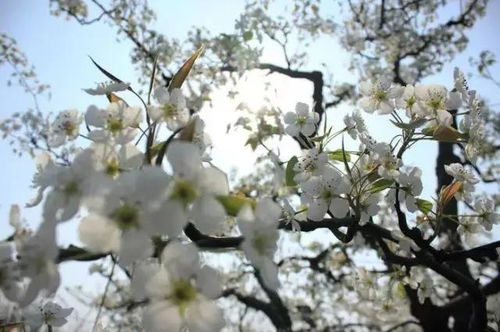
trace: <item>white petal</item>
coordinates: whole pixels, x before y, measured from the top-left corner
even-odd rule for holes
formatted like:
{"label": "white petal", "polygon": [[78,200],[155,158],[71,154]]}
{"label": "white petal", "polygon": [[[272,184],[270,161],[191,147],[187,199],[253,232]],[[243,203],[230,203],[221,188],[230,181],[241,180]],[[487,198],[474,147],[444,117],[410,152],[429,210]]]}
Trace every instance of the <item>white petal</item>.
{"label": "white petal", "polygon": [[336,198],[331,201],[330,205],[330,209],[333,215],[338,218],[342,218],[346,216],[349,211],[349,205],[347,201],[347,200],[340,198]]}
{"label": "white petal", "polygon": [[226,213],[224,208],[220,202],[216,200],[213,196],[205,195],[198,199],[197,199],[193,205],[191,212],[191,217],[194,221],[198,229],[203,233],[208,234],[212,234],[222,232],[224,228],[225,220]]}
{"label": "white petal", "polygon": [[271,224],[275,224],[281,215],[281,207],[276,203],[269,198],[262,198],[257,204],[255,212],[256,217],[260,220]]}
{"label": "white petal", "polygon": [[125,267],[138,260],[145,259],[151,256],[153,250],[150,238],[148,237],[146,233],[141,230],[132,229],[123,233],[120,243],[119,253],[118,251],[120,265]]}
{"label": "white petal", "polygon": [[279,288],[280,284],[278,277],[278,269],[277,267],[270,258],[265,257],[261,262],[260,266],[256,267],[258,268],[264,283],[267,287],[273,290],[277,290]]}
{"label": "white petal", "polygon": [[93,105],[89,106],[86,113],[85,114],[85,121],[88,126],[93,126],[103,128],[105,127],[106,119],[106,113],[104,110],[98,109],[96,106]]}
{"label": "white petal", "polygon": [[169,302],[165,301],[160,302],[152,303],[145,308],[143,315],[143,327],[146,332],[180,332],[183,323],[180,314],[178,307]]}
{"label": "white petal", "polygon": [[316,128],[315,125],[311,124],[312,123],[307,123],[302,127],[301,132],[306,136],[311,136],[314,132]]}
{"label": "white petal", "polygon": [[213,332],[220,331],[224,326],[224,321],[223,317],[222,312],[216,304],[201,297],[196,301],[195,301],[187,308],[186,313],[186,324],[188,328],[189,332]]}
{"label": "white petal", "polygon": [[213,167],[209,167],[201,169],[199,176],[199,183],[200,187],[203,191],[207,193],[211,193],[217,195],[227,195],[229,192],[227,176],[224,172],[217,168]]}
{"label": "white petal", "polygon": [[108,218],[92,213],[82,219],[79,228],[79,239],[85,244],[89,250],[96,252],[106,252],[118,250],[120,241],[120,231]]}
{"label": "white petal", "polygon": [[320,199],[316,199],[311,202],[308,209],[307,214],[308,218],[314,221],[322,221],[328,209],[328,205],[325,201]]}
{"label": "white petal", "polygon": [[285,129],[285,131],[288,135],[293,136],[298,136],[300,132],[300,127],[294,124],[289,124]]}
{"label": "white petal", "polygon": [[162,263],[163,263],[171,275],[177,278],[188,278],[193,276],[199,271],[199,257],[197,248],[193,243],[183,244],[177,241],[172,241],[165,248],[161,256]]}
{"label": "white petal", "polygon": [[309,106],[306,104],[302,102],[298,102],[296,105],[295,109],[297,114],[304,117],[308,116],[309,110]]}
{"label": "white petal", "polygon": [[202,160],[200,152],[196,145],[188,142],[180,141],[172,141],[168,147],[167,154],[167,158],[171,165],[175,174],[185,177],[189,178],[193,178],[197,175],[200,170]]}
{"label": "white petal", "polygon": [[187,223],[188,218],[185,210],[181,203],[175,200],[169,200],[161,205],[159,209],[153,213],[150,222],[146,227],[147,227],[151,234],[158,234],[162,235],[167,234],[171,238],[176,238],[180,234]]}
{"label": "white petal", "polygon": [[294,124],[297,118],[297,114],[293,112],[287,112],[284,116],[284,122],[287,124]]}
{"label": "white petal", "polygon": [[204,295],[212,299],[216,299],[221,294],[222,290],[221,277],[217,270],[207,266],[203,266],[197,275],[197,284]]}

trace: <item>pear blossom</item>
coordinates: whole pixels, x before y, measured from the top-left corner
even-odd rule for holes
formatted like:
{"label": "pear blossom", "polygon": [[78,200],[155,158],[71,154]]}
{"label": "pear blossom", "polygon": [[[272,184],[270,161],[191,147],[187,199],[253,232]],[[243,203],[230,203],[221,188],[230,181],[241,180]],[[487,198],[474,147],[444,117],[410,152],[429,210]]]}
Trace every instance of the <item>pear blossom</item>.
{"label": "pear blossom", "polygon": [[389,180],[393,180],[400,175],[399,168],[402,164],[401,160],[395,156],[392,152],[390,145],[385,143],[378,143],[373,146],[372,150],[371,159],[379,165],[377,171],[379,175],[383,178]]}
{"label": "pear blossom", "polygon": [[67,140],[73,140],[77,138],[79,134],[79,127],[83,119],[80,113],[75,108],[70,110],[66,110],[59,113],[53,122],[51,126],[51,130],[49,136],[49,145],[52,147],[58,147],[66,143]]}
{"label": "pear blossom", "polygon": [[139,131],[137,128],[143,119],[141,108],[128,106],[121,100],[109,104],[106,109],[100,109],[93,105],[88,108],[85,116],[85,120],[88,126],[99,128],[90,131],[89,136],[94,142],[101,142],[113,139],[119,144],[124,144],[133,140]]}
{"label": "pear blossom", "polygon": [[445,86],[435,84],[423,85],[415,85],[415,94],[417,98],[417,102],[420,107],[426,116],[435,116],[438,110],[444,111],[448,110],[457,109],[461,103],[460,98],[458,94],[452,93],[449,94]]}
{"label": "pear blossom", "polygon": [[19,268],[17,264],[13,261],[14,249],[12,243],[3,241],[0,244],[0,289],[3,293],[6,298],[11,301],[17,301],[19,297],[21,289],[20,280]]}
{"label": "pear blossom", "polygon": [[25,311],[25,319],[27,324],[32,328],[37,329],[45,325],[52,327],[61,327],[67,323],[67,318],[72,312],[74,308],[63,308],[58,304],[52,301],[48,301],[43,305],[37,305],[29,307]]}
{"label": "pear blossom", "polygon": [[464,216],[459,218],[459,225],[457,229],[457,232],[464,237],[465,242],[469,242],[472,238],[473,234],[477,233],[480,231],[480,227],[481,225],[479,224],[477,219],[468,216]]}
{"label": "pear blossom", "polygon": [[240,211],[238,215],[238,226],[244,238],[243,242],[241,246],[246,256],[259,272],[266,287],[275,290],[279,287],[280,283],[278,277],[278,269],[273,261],[273,257],[277,249],[277,241],[279,236],[278,229],[278,220],[281,214],[281,207],[268,198],[264,198],[258,202],[254,212],[248,205],[244,206]]}
{"label": "pear blossom", "polygon": [[110,82],[106,82],[98,83],[96,87],[97,88],[91,89],[93,88],[84,89],[85,92],[91,95],[106,95],[110,93],[115,92],[123,91],[129,89],[130,85],[129,83],[122,82],[108,81]]}
{"label": "pear blossom", "polygon": [[380,209],[379,205],[380,199],[379,195],[375,194],[366,193],[362,193],[359,198],[359,203],[358,208],[360,211],[360,216],[359,224],[362,225],[366,224],[372,216],[376,215]]}
{"label": "pear blossom", "polygon": [[380,114],[389,114],[394,110],[395,106],[393,99],[399,97],[403,92],[401,87],[392,85],[390,80],[386,78],[382,78],[374,82],[364,81],[360,82],[360,90],[363,96],[359,101],[359,106],[368,113],[372,113],[376,111]]}
{"label": "pear blossom", "polygon": [[142,152],[133,144],[129,143],[117,146],[111,142],[105,142],[101,143],[94,143],[88,148],[91,155],[93,167],[97,172],[101,172],[112,178],[116,178],[121,172],[137,169],[143,164],[144,156]]}
{"label": "pear blossom", "polygon": [[495,210],[495,205],[494,200],[485,196],[481,196],[475,199],[474,206],[474,210],[478,215],[478,221],[483,227],[486,231],[491,231],[493,225],[498,223],[499,215]]}
{"label": "pear blossom", "polygon": [[25,306],[33,302],[42,290],[45,290],[47,294],[51,294],[55,292],[59,286],[60,282],[60,278],[56,262],[55,261],[58,255],[58,248],[56,244],[56,236],[55,223],[45,221],[40,226],[37,232],[31,237],[25,241],[17,245],[18,261],[21,276],[29,279],[28,285],[20,296],[18,301],[21,306]]}
{"label": "pear blossom", "polygon": [[399,232],[398,231],[394,231],[392,232],[391,233],[392,237],[398,242],[399,250],[400,250],[407,254],[411,254],[412,250],[416,251],[420,249],[419,248],[413,241],[413,240],[405,236]]}
{"label": "pear blossom", "polygon": [[300,225],[296,219],[296,216],[295,211],[288,200],[284,199],[283,202],[282,209],[282,213],[284,217],[286,223],[291,225],[293,231],[300,231]]}
{"label": "pear blossom", "polygon": [[406,110],[406,115],[413,120],[414,120],[423,116],[422,110],[417,102],[417,97],[415,94],[415,87],[412,85],[408,85],[404,87],[402,95],[396,99],[396,103],[397,107]]}
{"label": "pear blossom", "polygon": [[160,106],[154,106],[148,107],[148,113],[153,121],[161,121],[165,122],[170,130],[174,131],[181,127],[185,126],[188,122],[190,117],[189,109],[188,111],[185,100],[181,90],[177,88],[170,91],[164,87],[159,87],[154,90],[154,96]]}
{"label": "pear blossom", "polygon": [[375,299],[376,295],[378,284],[376,276],[368,271],[364,268],[359,268],[356,272],[354,283],[354,287],[360,296],[365,299]]}
{"label": "pear blossom", "polygon": [[284,121],[287,126],[285,129],[286,133],[292,136],[298,136],[300,133],[307,137],[312,135],[316,129],[317,124],[319,121],[319,115],[315,112],[309,110],[309,106],[306,104],[298,101],[295,108],[295,112],[287,112],[284,117]]}
{"label": "pear blossom", "polygon": [[294,181],[300,184],[306,181],[312,177],[310,176],[318,176],[322,174],[325,170],[328,164],[328,154],[325,152],[320,152],[318,148],[314,148],[303,151],[303,155],[299,158],[297,162],[294,166]]}
{"label": "pear blossom", "polygon": [[484,150],[486,133],[484,119],[481,115],[481,103],[476,94],[476,91],[469,91],[469,93],[467,104],[469,112],[463,118],[459,123],[459,127],[462,132],[468,136],[465,148],[466,155],[468,159],[474,162],[479,154]]}
{"label": "pear blossom", "polygon": [[418,280],[418,289],[417,294],[419,302],[422,304],[424,303],[426,298],[430,298],[434,291],[432,279],[426,274],[422,274],[417,278]]}
{"label": "pear blossom", "polygon": [[214,167],[202,167],[202,157],[199,149],[195,144],[182,141],[174,141],[169,146],[167,153],[167,158],[171,165],[173,170],[173,177],[168,189],[165,207],[169,212],[169,220],[170,228],[165,230],[171,236],[177,236],[182,230],[189,218],[203,233],[214,233],[220,231],[224,228],[225,215],[225,209],[216,197],[220,195],[228,195],[228,184],[226,175],[221,171]]}
{"label": "pear blossom", "polygon": [[80,153],[75,158],[71,166],[54,166],[50,171],[51,178],[47,179],[47,183],[52,189],[48,194],[45,200],[43,214],[45,220],[66,221],[73,217],[78,211],[85,197],[91,192],[92,176],[93,169],[89,164],[88,156],[84,153]]}
{"label": "pear blossom", "polygon": [[148,236],[163,234],[169,227],[169,209],[163,202],[170,179],[160,167],[144,167],[144,168],[124,173],[102,193],[102,199],[96,200],[89,207],[90,212],[81,222],[79,228],[80,239],[92,252],[107,252],[112,251],[118,254],[121,265],[126,266],[136,260],[148,257],[152,251],[152,245]]}
{"label": "pear blossom", "polygon": [[349,210],[349,205],[348,201],[339,195],[349,192],[350,185],[346,177],[342,176],[340,172],[330,167],[326,169],[323,175],[318,177],[313,177],[304,183],[301,187],[303,191],[302,199],[303,203],[308,205],[308,209],[307,214],[309,219],[316,221],[322,220],[327,212],[330,210],[334,216],[340,218],[345,217]]}
{"label": "pear blossom", "polygon": [[55,163],[48,152],[44,152],[36,155],[35,159],[36,163],[36,171],[33,177],[32,183],[32,187],[37,189],[37,195],[30,202],[25,205],[28,207],[32,207],[38,205],[42,201],[44,192],[47,188],[53,184],[54,178],[58,172],[59,168]]}
{"label": "pear blossom", "polygon": [[421,178],[422,171],[417,167],[413,167],[404,172],[400,172],[398,178],[397,176],[397,181],[400,185],[399,196],[399,201],[404,201],[406,207],[410,212],[414,212],[418,210],[418,206],[416,204],[416,197],[422,193],[423,188]]}
{"label": "pear blossom", "polygon": [[346,127],[346,129],[351,138],[355,140],[357,139],[358,134],[361,135],[367,132],[367,129],[364,121],[359,111],[357,109],[356,111],[351,114],[353,115],[346,115],[344,118],[344,123]]}
{"label": "pear blossom", "polygon": [[471,200],[471,195],[474,190],[474,187],[479,181],[473,173],[469,170],[459,163],[453,163],[445,166],[444,167],[447,174],[453,177],[455,181],[462,182],[462,187],[457,193],[458,200],[459,199]]}
{"label": "pear blossom", "polygon": [[168,244],[161,255],[161,265],[149,266],[145,264],[139,266],[139,279],[135,275],[131,283],[142,290],[136,293],[139,299],[146,298],[150,299],[149,304],[145,307],[142,320],[145,331],[150,332],[163,331],[170,332],[178,332],[186,330],[191,332],[206,331],[220,331],[224,325],[223,313],[212,300],[219,296],[221,287],[217,272],[208,266],[200,267],[198,249],[192,244],[182,244],[175,241]]}
{"label": "pear blossom", "polygon": [[467,81],[463,72],[457,67],[455,67],[454,70],[454,83],[455,89],[459,92],[461,97],[464,102],[466,102],[468,98],[469,92]]}

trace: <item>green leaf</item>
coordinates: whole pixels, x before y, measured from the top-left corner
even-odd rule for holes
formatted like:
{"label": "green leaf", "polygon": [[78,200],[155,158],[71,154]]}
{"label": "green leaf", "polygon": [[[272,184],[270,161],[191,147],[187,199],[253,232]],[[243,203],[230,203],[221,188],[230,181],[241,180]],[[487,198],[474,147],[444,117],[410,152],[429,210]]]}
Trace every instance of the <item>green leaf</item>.
{"label": "green leaf", "polygon": [[180,88],[182,85],[187,76],[191,70],[194,64],[197,59],[201,54],[203,52],[204,48],[202,45],[183,65],[179,70],[173,77],[169,85],[169,91],[171,91],[176,88]]}
{"label": "green leaf", "polygon": [[244,41],[248,41],[252,39],[253,37],[253,32],[249,30],[250,31],[247,31],[243,33],[243,37]]}
{"label": "green leaf", "polygon": [[439,126],[434,130],[433,135],[433,137],[439,141],[446,142],[456,142],[457,139],[461,137],[457,130],[450,126]]}
{"label": "green leaf", "polygon": [[409,130],[418,128],[425,124],[428,120],[426,119],[418,119],[409,123],[395,122],[397,121],[390,120],[394,125],[402,129]]}
{"label": "green leaf", "polygon": [[246,141],[245,146],[250,145],[253,151],[255,151],[259,143],[257,137],[251,137]]}
{"label": "green leaf", "polygon": [[405,298],[406,297],[406,293],[404,285],[402,282],[398,282],[397,287],[397,291],[398,295],[402,298]]}
{"label": "green leaf", "polygon": [[381,191],[390,187],[394,182],[393,180],[389,180],[381,178],[371,184],[369,191],[372,193],[376,193]]}
{"label": "green leaf", "polygon": [[321,135],[323,136],[319,136],[311,138],[312,141],[315,142],[319,142],[323,141],[323,140],[325,137],[325,135]]}
{"label": "green leaf", "polygon": [[246,205],[250,205],[254,209],[257,203],[252,199],[244,196],[236,195],[228,195],[224,196],[220,195],[222,196],[217,196],[218,201],[223,205],[227,213],[232,216],[237,216],[241,208]]}
{"label": "green leaf", "polygon": [[286,185],[289,186],[296,186],[297,184],[294,180],[295,173],[294,168],[295,164],[298,162],[298,158],[295,156],[294,156],[288,161],[285,173]]}
{"label": "green leaf", "polygon": [[416,198],[416,204],[420,211],[427,215],[428,213],[432,211],[433,203],[427,200],[421,199]]}
{"label": "green leaf", "polygon": [[166,142],[164,141],[165,142],[161,142],[154,145],[150,148],[150,157],[152,158],[158,154],[162,147]]}
{"label": "green leaf", "polygon": [[329,158],[330,160],[334,160],[344,162],[344,155],[346,160],[345,161],[350,162],[351,160],[350,155],[346,153],[343,152],[342,149],[338,149],[329,153]]}

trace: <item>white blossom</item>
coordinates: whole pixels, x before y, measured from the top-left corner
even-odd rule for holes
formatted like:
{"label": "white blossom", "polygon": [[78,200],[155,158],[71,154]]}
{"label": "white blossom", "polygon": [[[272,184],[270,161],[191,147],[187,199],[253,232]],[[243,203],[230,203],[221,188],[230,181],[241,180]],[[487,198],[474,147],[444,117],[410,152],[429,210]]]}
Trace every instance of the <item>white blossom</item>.
{"label": "white blossom", "polygon": [[58,304],[52,301],[48,301],[43,305],[35,305],[28,307],[25,311],[25,316],[26,322],[31,328],[37,329],[45,325],[53,327],[61,327],[67,323],[67,318],[72,312],[74,308],[63,308]]}
{"label": "white blossom", "polygon": [[96,87],[97,88],[91,89],[93,88],[84,89],[85,92],[91,95],[106,95],[115,92],[123,91],[129,89],[130,85],[129,83],[122,82],[108,81],[110,82],[106,82],[98,83]]}
{"label": "white blossom", "polygon": [[144,287],[143,292],[139,298],[149,298],[150,302],[145,308],[143,314],[143,327],[148,332],[164,331],[169,332],[179,332],[185,328],[190,332],[217,331],[223,329],[224,323],[221,311],[213,301],[220,293],[221,287],[217,272],[208,266],[200,267],[198,252],[197,248],[192,244],[184,245],[175,241],[168,244],[161,255],[161,264],[150,267],[143,265],[139,269],[147,269],[143,272],[139,272],[141,276],[138,280],[134,275],[133,285],[138,283],[140,287]]}
{"label": "white blossom", "polygon": [[312,135],[316,129],[316,126],[319,120],[319,115],[315,112],[309,110],[309,106],[304,103],[300,102],[296,103],[295,112],[290,112],[286,113],[284,117],[284,121],[287,125],[285,129],[286,133],[292,136],[298,136],[300,133],[307,137]]}
{"label": "white blossom", "polygon": [[399,97],[403,92],[401,87],[392,85],[390,79],[382,78],[374,82],[364,81],[360,82],[360,90],[363,96],[359,101],[359,106],[370,114],[376,111],[380,114],[389,114],[394,110],[395,104],[393,99]]}
{"label": "white blossom", "polygon": [[238,226],[244,238],[243,242],[241,246],[246,256],[259,272],[266,286],[271,289],[276,290],[280,284],[278,277],[278,269],[273,261],[273,257],[277,249],[277,241],[279,236],[278,229],[278,219],[281,214],[281,207],[269,199],[266,198],[259,201],[254,213],[248,204],[242,208],[238,215]]}
{"label": "white blossom", "polygon": [[49,145],[52,147],[58,147],[66,143],[67,140],[73,140],[77,138],[79,134],[79,128],[83,118],[79,112],[75,108],[70,110],[66,110],[59,113],[53,122],[50,128],[49,137]]}
{"label": "white blossom", "polygon": [[160,106],[152,106],[148,107],[148,113],[153,121],[164,121],[170,130],[174,131],[181,127],[185,126],[188,123],[190,115],[186,105],[186,102],[180,89],[174,89],[170,92],[167,88],[159,87],[154,90],[154,96]]}
{"label": "white blossom", "polygon": [[143,117],[141,109],[137,107],[129,107],[122,101],[117,101],[109,104],[106,109],[100,109],[93,105],[88,108],[85,116],[85,120],[88,126],[98,128],[90,131],[89,136],[93,141],[98,142],[108,141],[110,139],[114,139],[119,144],[124,144],[133,140],[139,131],[137,128],[142,121]]}

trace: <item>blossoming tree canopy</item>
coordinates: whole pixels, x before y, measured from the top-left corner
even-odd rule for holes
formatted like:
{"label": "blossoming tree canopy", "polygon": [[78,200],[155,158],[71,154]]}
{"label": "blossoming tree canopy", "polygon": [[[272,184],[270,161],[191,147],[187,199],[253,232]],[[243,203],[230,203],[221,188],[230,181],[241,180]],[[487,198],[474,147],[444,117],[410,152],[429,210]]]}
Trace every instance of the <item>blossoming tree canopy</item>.
{"label": "blossoming tree canopy", "polygon": [[[485,183],[498,181],[488,170],[498,150],[498,134],[491,129],[495,114],[459,68],[444,82],[421,83],[423,78],[441,70],[445,62],[466,47],[463,32],[485,14],[487,1],[467,0],[458,16],[437,20],[442,1],[339,1],[334,7],[344,13],[340,21],[317,1],[291,1],[285,6],[287,16],[271,14],[280,1],[248,1],[233,33],[212,36],[200,27],[190,34],[185,46],[153,29],[154,12],[146,1],[50,0],[53,15],[66,15],[83,26],[106,22],[133,43],[132,62],[141,70],[138,84],[127,83],[91,58],[88,64],[107,80],[83,91],[96,101],[83,110],[70,108],[49,116],[38,108],[37,96],[46,89],[27,68],[26,59],[12,38],[0,34],[0,64],[9,63],[16,71],[19,83],[35,99],[35,109],[2,121],[0,128],[19,150],[34,155],[33,196],[25,208],[40,207],[42,223],[33,230],[25,225],[19,205],[11,206],[9,218],[12,234],[0,242],[0,330],[51,330],[68,327],[76,310],[59,302],[55,296],[61,288],[60,265],[67,261],[94,262],[89,269],[105,277],[106,285],[97,302],[92,331],[230,331],[238,329],[294,331],[488,331],[500,327],[499,241],[495,239],[498,220],[495,196],[483,190]],[[291,80],[302,79],[312,85],[312,100],[295,100],[295,108],[283,109],[271,105],[254,113],[246,104],[235,110],[246,114],[227,128],[248,134],[247,151],[256,150],[265,168],[255,168],[255,173],[235,180],[212,156],[213,143],[205,124],[208,119],[201,110],[210,100],[210,94],[258,69],[280,74]],[[359,85],[332,84],[323,71],[305,69],[307,52],[290,54],[290,43],[337,34],[342,47],[353,54],[351,68],[360,68]],[[428,159],[411,159],[415,147],[430,141],[440,147],[436,164],[437,187],[422,175]],[[260,61],[266,41],[279,44],[286,62],[284,66]],[[365,119],[367,113],[377,117],[396,133],[391,140],[380,140]],[[57,230],[70,223],[77,224],[79,244],[62,247]],[[485,55],[480,70],[492,83],[497,83],[487,69],[495,63]],[[349,112],[341,118],[336,107],[351,101]],[[281,149],[294,144],[294,153],[286,156]]]}

